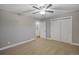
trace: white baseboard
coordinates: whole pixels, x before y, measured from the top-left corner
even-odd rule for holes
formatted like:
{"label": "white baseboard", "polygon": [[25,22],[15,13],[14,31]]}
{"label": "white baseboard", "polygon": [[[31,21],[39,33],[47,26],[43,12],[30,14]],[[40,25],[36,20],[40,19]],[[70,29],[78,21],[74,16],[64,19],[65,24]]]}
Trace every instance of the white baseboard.
{"label": "white baseboard", "polygon": [[35,39],[31,39],[29,40],[28,40],[21,42],[10,45],[0,48],[0,51],[13,47],[26,43],[27,43],[34,40]]}
{"label": "white baseboard", "polygon": [[69,43],[72,45],[79,46],[79,44],[77,43]]}
{"label": "white baseboard", "polygon": [[[79,44],[78,43],[74,43],[70,42],[72,43],[64,42],[65,43],[71,44],[72,45],[79,46]],[[47,38],[47,40],[54,40],[51,38]],[[63,42],[64,41],[56,40],[55,41]]]}

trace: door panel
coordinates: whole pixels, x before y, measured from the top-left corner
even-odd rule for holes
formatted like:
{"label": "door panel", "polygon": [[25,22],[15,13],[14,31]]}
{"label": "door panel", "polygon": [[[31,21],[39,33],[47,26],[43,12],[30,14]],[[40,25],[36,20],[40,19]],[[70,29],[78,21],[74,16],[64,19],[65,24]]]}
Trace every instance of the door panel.
{"label": "door panel", "polygon": [[60,40],[60,21],[52,21],[51,24],[51,37],[55,40]]}
{"label": "door panel", "polygon": [[68,43],[72,42],[72,20],[71,19],[67,19],[65,20],[61,20],[61,38],[63,42],[68,42]]}

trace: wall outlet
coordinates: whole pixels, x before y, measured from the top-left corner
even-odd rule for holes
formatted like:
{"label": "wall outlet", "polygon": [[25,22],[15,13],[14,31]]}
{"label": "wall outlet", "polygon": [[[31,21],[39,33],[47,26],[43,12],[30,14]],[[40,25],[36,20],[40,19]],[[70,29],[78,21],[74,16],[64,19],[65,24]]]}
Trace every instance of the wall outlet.
{"label": "wall outlet", "polygon": [[10,42],[7,43],[10,44]]}

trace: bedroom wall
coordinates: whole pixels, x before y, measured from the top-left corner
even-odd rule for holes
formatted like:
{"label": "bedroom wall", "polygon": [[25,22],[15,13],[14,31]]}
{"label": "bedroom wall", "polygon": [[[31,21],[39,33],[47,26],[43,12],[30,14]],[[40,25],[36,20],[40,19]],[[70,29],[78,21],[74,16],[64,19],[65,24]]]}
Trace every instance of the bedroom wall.
{"label": "bedroom wall", "polygon": [[28,16],[19,16],[11,13],[0,11],[0,48],[3,47],[13,44],[24,41],[29,40],[35,36],[35,28],[36,30],[35,25],[35,19],[27,17]]}
{"label": "bedroom wall", "polygon": [[74,43],[78,43],[79,45],[79,14],[75,14],[77,15],[73,15],[72,20],[73,18],[72,23],[72,34],[73,32],[72,37],[73,38],[72,41]]}
{"label": "bedroom wall", "polygon": [[51,33],[50,35],[51,29],[50,30],[51,24],[52,23],[48,20],[44,21],[46,22],[46,38],[50,38],[50,37]]}

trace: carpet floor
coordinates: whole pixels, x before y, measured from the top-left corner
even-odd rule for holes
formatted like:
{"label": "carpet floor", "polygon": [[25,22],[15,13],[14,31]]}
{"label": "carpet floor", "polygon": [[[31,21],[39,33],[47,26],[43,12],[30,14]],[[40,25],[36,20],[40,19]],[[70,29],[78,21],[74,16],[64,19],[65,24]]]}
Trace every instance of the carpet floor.
{"label": "carpet floor", "polygon": [[34,38],[36,39],[32,41],[18,46],[7,49],[6,50],[0,51],[0,55],[78,55],[79,53],[79,46],[76,46],[65,43],[56,41],[54,40],[48,40],[40,38]]}

